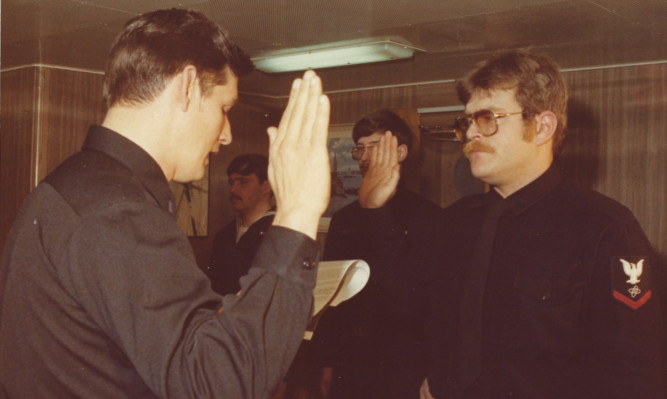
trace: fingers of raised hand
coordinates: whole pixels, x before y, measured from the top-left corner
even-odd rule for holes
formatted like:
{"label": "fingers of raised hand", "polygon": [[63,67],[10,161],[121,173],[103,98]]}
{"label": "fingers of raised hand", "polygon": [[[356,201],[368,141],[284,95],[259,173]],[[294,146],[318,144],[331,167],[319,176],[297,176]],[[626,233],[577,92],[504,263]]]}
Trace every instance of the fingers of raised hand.
{"label": "fingers of raised hand", "polygon": [[392,135],[390,131],[385,131],[384,136],[382,139],[380,146],[382,147],[382,155],[381,159],[384,163],[388,163],[391,157],[391,143]]}
{"label": "fingers of raised hand", "polygon": [[397,137],[390,134],[392,133],[388,132],[387,133],[391,136],[389,140],[390,141],[388,145],[389,147],[388,153],[389,157],[388,161],[390,165],[394,166],[394,165],[398,164],[398,144]]}
{"label": "fingers of raised hand", "polygon": [[[319,114],[318,110],[321,105],[322,87],[320,78],[313,72],[313,76],[308,79],[308,90],[306,103],[304,108],[303,123],[304,127],[308,130],[313,130]],[[315,134],[303,139],[312,139]]]}
{"label": "fingers of raised hand", "polygon": [[380,139],[378,145],[370,149],[371,151],[369,162],[370,166],[376,165],[385,168],[390,168],[398,162],[398,153],[397,138],[388,130]]}
{"label": "fingers of raised hand", "polygon": [[311,135],[312,144],[326,150],[327,138],[328,134],[330,111],[330,105],[329,98],[323,94],[318,97],[317,111],[315,115],[315,119],[313,125],[313,129],[316,134]]}
{"label": "fingers of raised hand", "polygon": [[283,117],[286,121],[284,128],[285,139],[301,140],[311,133],[313,124],[316,118],[317,110],[322,92],[321,82],[318,76],[312,71],[306,71],[302,80],[293,91],[290,96],[290,101],[293,105],[285,113]]}
{"label": "fingers of raised hand", "polygon": [[322,92],[321,81],[313,71],[307,71],[302,78],[294,81],[287,105],[278,128],[270,127],[267,131],[270,139],[269,164],[269,179],[275,187],[276,201],[282,204],[286,201],[293,202],[291,198],[284,198],[280,194],[284,192],[299,192],[310,189],[316,198],[322,192],[324,197],[328,198],[324,190],[319,189],[319,185],[323,184],[330,188],[325,181],[329,176],[326,143],[328,128],[330,107],[328,99]]}

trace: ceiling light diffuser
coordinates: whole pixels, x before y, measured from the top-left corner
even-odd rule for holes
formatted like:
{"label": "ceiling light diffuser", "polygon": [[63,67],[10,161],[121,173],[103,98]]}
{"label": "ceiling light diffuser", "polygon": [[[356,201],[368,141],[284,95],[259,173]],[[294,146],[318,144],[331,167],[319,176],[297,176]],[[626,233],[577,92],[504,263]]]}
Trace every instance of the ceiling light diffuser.
{"label": "ceiling light diffuser", "polygon": [[331,43],[313,46],[291,49],[278,50],[266,52],[251,59],[258,70],[271,73],[317,69],[403,59],[412,57],[415,51],[424,51],[423,49],[392,39],[365,39]]}

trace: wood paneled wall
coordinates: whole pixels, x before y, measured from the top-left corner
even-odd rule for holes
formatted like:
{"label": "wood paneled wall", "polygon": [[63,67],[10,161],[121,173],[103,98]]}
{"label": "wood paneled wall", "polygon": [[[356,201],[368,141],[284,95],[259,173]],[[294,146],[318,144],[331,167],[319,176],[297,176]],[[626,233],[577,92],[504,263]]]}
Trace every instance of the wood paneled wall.
{"label": "wood paneled wall", "polygon": [[6,236],[23,201],[31,189],[33,141],[37,115],[38,83],[38,74],[36,68],[25,68],[1,73],[1,115],[0,138],[0,246],[4,247]]}
{"label": "wood paneled wall", "polygon": [[37,180],[35,185],[45,177],[57,166],[68,157],[80,149],[84,141],[89,126],[93,124],[100,124],[104,118],[105,108],[102,95],[103,83],[104,78],[102,74],[42,67],[39,72],[42,78],[39,115],[39,125],[36,134],[37,145],[36,150]]}
{"label": "wood paneled wall", "polygon": [[622,203],[632,210],[652,243],[663,258],[667,259],[667,178],[667,135],[667,64],[632,66],[571,72],[565,74],[571,90],[568,134],[560,161],[568,175],[580,185],[594,189]]}
{"label": "wood paneled wall", "polygon": [[102,97],[103,76],[99,74],[37,66],[2,72],[2,116],[0,173],[2,221],[0,235],[0,243],[3,247],[6,236],[22,202],[35,186],[40,181],[61,162],[81,147],[89,124],[100,123],[104,112]]}
{"label": "wood paneled wall", "polygon": [[[595,189],[625,204],[634,212],[651,241],[663,258],[667,258],[667,179],[663,178],[667,170],[667,112],[667,63],[563,72],[571,88],[569,136],[560,160],[567,174],[579,184]],[[0,192],[1,220],[0,243],[4,243],[4,238],[22,201],[32,188],[31,182],[42,178],[68,155],[79,148],[89,124],[99,123],[103,115],[101,97],[102,75],[35,67],[2,73],[1,188]],[[232,111],[233,143],[211,159],[209,205],[209,237],[191,240],[201,266],[207,264],[212,235],[234,216],[229,204],[225,169],[234,156],[247,152],[267,153],[268,141],[265,131],[267,126],[278,122],[285,100],[242,95],[242,102]],[[332,124],[353,123],[366,113],[379,108],[419,108],[458,105],[452,82],[444,81],[439,83],[331,93]],[[421,190],[436,202],[446,200],[451,186],[452,149],[448,146],[422,139],[421,148],[423,160]]]}

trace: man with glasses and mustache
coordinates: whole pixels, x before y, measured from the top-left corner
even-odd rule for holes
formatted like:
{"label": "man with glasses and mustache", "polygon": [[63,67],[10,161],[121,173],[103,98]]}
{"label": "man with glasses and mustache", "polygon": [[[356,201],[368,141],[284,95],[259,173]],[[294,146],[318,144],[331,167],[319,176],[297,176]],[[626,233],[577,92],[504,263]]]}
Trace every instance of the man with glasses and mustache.
{"label": "man with glasses and mustache", "polygon": [[240,287],[239,278],[246,275],[263,237],[272,223],[275,213],[275,209],[272,205],[272,192],[270,183],[267,176],[268,166],[268,160],[266,156],[258,154],[242,154],[232,160],[227,169],[227,173],[230,192],[229,196],[232,207],[237,214],[236,218],[228,224],[215,236],[208,274],[211,280],[213,290],[223,295],[239,292]]}
{"label": "man with glasses and mustache", "polygon": [[549,57],[522,49],[501,53],[479,64],[457,84],[458,96],[465,105],[465,113],[456,121],[456,131],[474,175],[490,186],[488,193],[466,197],[444,210],[441,237],[441,263],[428,280],[430,285],[429,346],[428,372],[420,390],[421,398],[662,398],[663,327],[654,282],[656,261],[648,240],[629,209],[597,193],[577,188],[563,178],[554,160],[560,152],[565,132],[568,89],[556,65]]}
{"label": "man with glasses and mustache", "polygon": [[379,398],[407,398],[416,394],[424,372],[425,343],[422,326],[425,316],[424,302],[417,281],[420,274],[426,268],[425,263],[435,259],[433,239],[440,208],[414,193],[402,187],[399,183],[401,165],[408,155],[412,141],[410,127],[391,110],[383,109],[367,115],[357,122],[353,129],[353,139],[356,145],[351,154],[358,163],[363,176],[358,199],[333,215],[327,237],[324,255],[325,260],[352,259],[365,259],[372,270],[368,284],[358,295],[335,308],[328,309],[317,328],[314,342],[323,345],[331,356],[327,356],[325,363],[332,368],[330,399]]}

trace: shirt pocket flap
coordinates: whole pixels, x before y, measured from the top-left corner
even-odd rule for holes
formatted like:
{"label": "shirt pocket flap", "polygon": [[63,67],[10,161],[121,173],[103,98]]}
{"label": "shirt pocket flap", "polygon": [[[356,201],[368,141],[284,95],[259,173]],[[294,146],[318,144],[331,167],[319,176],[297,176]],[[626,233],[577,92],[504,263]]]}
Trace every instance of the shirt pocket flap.
{"label": "shirt pocket flap", "polygon": [[545,306],[552,306],[564,304],[570,300],[578,286],[565,277],[523,274],[520,274],[515,277],[514,287],[520,292],[533,300],[543,304]]}

